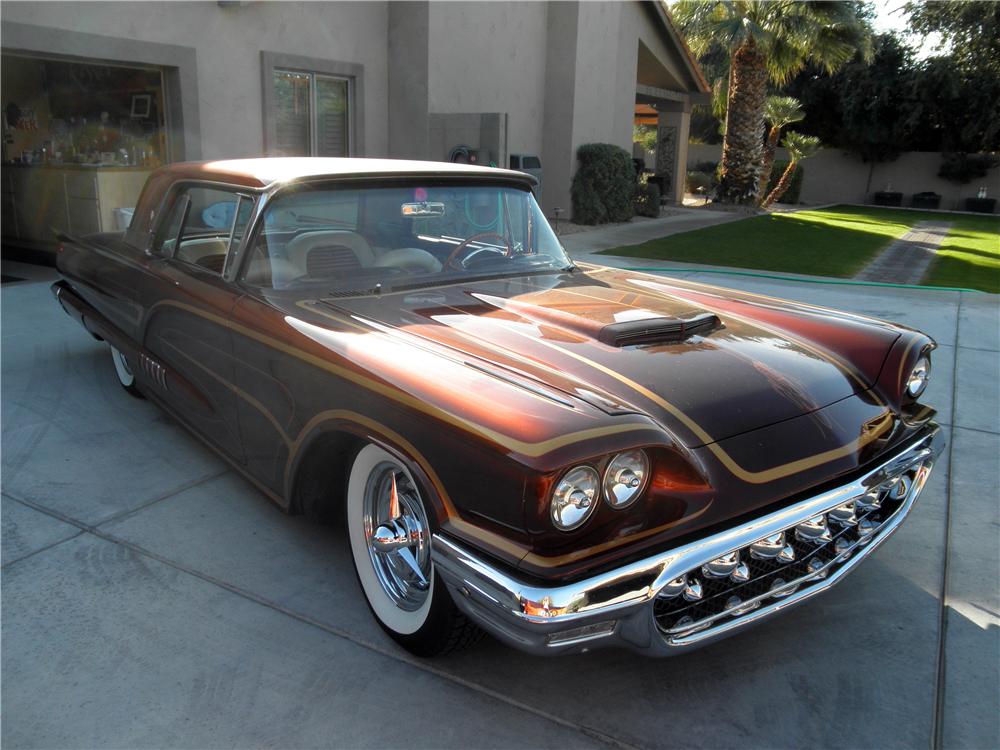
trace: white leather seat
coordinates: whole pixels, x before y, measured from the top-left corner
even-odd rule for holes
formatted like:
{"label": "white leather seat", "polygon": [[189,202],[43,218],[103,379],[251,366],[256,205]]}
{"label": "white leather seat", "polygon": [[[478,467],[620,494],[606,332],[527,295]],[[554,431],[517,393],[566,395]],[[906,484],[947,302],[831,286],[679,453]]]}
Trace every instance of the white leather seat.
{"label": "white leather seat", "polygon": [[286,249],[287,260],[298,268],[303,276],[307,274],[309,253],[313,250],[324,247],[338,246],[348,248],[356,257],[359,265],[363,267],[371,267],[375,262],[375,255],[371,247],[365,238],[355,232],[347,230],[322,230],[301,234],[289,242]]}
{"label": "white leather seat", "polygon": [[190,263],[196,264],[205,257],[217,255],[225,256],[228,250],[228,239],[208,237],[185,240],[181,242],[175,255],[177,259]]}
{"label": "white leather seat", "polygon": [[290,282],[301,275],[301,271],[294,265],[283,259],[257,255],[252,257],[248,264],[244,279],[246,283],[255,286],[279,289],[285,287]]}

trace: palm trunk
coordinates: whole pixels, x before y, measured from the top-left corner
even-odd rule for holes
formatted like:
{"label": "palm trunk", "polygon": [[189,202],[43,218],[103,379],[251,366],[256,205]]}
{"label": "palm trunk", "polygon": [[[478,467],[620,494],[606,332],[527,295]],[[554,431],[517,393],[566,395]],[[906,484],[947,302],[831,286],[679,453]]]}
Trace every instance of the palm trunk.
{"label": "palm trunk", "polygon": [[758,196],[762,197],[766,195],[766,190],[770,180],[774,162],[776,150],[780,138],[781,126],[772,126],[769,132],[768,139],[764,147],[761,172],[758,189]]}
{"label": "palm trunk", "polygon": [[767,77],[765,53],[750,38],[733,53],[730,72],[731,76],[720,182],[716,194],[716,200],[726,203],[757,205],[763,145],[764,115]]}
{"label": "palm trunk", "polygon": [[772,191],[761,204],[761,208],[767,208],[783,196],[790,186],[792,178],[797,167],[797,162],[793,160],[789,164],[778,183]]}

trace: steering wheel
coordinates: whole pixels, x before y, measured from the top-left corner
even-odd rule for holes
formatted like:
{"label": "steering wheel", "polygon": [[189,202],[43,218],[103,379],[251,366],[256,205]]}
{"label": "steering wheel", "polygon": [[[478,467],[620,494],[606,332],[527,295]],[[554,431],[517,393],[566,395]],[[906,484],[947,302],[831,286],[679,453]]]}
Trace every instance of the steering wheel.
{"label": "steering wheel", "polygon": [[[501,253],[506,257],[511,257],[513,253],[513,249],[505,237],[491,231],[474,235],[462,241],[449,256],[444,265],[446,267],[450,267],[460,269],[466,269],[464,261],[473,254],[479,252],[488,252]],[[471,252],[467,252],[471,244],[486,239],[497,239],[503,244],[506,250],[502,251],[492,248],[475,248]]]}

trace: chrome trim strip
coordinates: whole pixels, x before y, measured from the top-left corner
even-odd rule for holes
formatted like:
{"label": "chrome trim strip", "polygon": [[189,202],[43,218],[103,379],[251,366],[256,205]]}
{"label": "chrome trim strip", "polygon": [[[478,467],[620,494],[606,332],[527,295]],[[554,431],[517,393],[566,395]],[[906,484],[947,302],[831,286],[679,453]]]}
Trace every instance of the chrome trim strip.
{"label": "chrome trim strip", "polygon": [[[614,638],[601,638],[602,645],[621,645],[668,654],[712,640],[790,607],[826,589],[844,577],[895,531],[910,511],[942,447],[937,425],[928,425],[928,431],[882,463],[851,482],[723,532],[571,584],[549,587],[530,585],[496,568],[442,534],[435,534],[432,552],[435,566],[460,608],[496,636],[518,647],[541,653],[562,652],[561,644],[546,645],[547,635],[602,620],[620,620]],[[794,526],[850,500],[917,463],[924,467],[904,504],[882,525],[871,540],[821,583],[815,583],[775,603],[740,615],[721,625],[698,625],[700,632],[674,635],[660,631],[653,618],[653,602],[661,588],[676,577],[766,536]]]}
{"label": "chrome trim strip", "polygon": [[[725,615],[716,615],[693,624],[674,635],[674,631],[666,631],[665,636],[672,646],[689,646],[709,638],[713,639],[722,637],[730,632],[788,608],[830,588],[867,557],[890,536],[895,532],[908,514],[931,472],[931,463],[925,463],[920,466],[918,477],[902,506],[876,531],[872,538],[865,543],[858,542],[851,548],[852,558],[840,563],[835,559],[816,572],[795,580],[773,591],[742,603],[741,607],[762,601],[776,594],[809,583],[808,587],[792,593],[777,602],[748,612],[720,625],[712,624]],[[839,568],[820,583],[812,583],[817,575],[839,563]]]}

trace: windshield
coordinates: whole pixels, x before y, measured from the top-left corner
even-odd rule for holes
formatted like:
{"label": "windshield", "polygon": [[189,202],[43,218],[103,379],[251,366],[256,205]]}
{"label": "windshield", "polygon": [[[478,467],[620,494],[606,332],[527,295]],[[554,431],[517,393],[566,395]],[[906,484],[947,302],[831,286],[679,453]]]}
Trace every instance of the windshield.
{"label": "windshield", "polygon": [[262,224],[253,242],[244,280],[257,287],[282,289],[306,285],[322,285],[332,292],[356,292],[382,291],[478,278],[551,272],[566,269],[572,265],[529,191],[510,187],[491,187],[441,183],[383,188],[341,188],[308,186],[285,191],[268,203]]}

